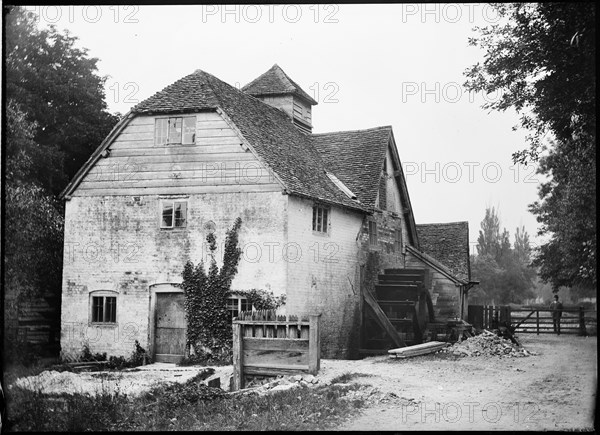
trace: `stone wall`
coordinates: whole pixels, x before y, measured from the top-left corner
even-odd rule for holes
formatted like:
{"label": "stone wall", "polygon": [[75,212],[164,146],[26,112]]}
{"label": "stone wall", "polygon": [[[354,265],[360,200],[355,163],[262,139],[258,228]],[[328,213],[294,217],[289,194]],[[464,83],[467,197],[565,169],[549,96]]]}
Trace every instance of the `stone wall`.
{"label": "stone wall", "polygon": [[358,335],[360,296],[358,253],[358,238],[362,225],[364,215],[334,206],[330,207],[329,231],[326,235],[312,231],[312,217],[313,201],[290,196],[288,209],[289,213],[288,251],[287,312],[294,314],[321,314],[321,349],[323,358],[347,358],[352,354],[358,343]]}
{"label": "stone wall", "polygon": [[[233,193],[184,195],[188,200],[188,219],[186,228],[159,229],[160,212],[159,207],[161,197],[154,195],[140,196],[137,202],[132,196],[74,197],[66,203],[61,333],[61,347],[64,356],[78,353],[86,341],[93,352],[106,352],[110,355],[128,355],[133,351],[135,339],[145,348],[149,348],[149,308],[150,298],[149,287],[154,284],[181,282],[181,272],[186,261],[198,262],[203,258],[207,260],[206,233],[214,228],[219,248],[216,258],[220,261],[226,231],[239,215],[243,220],[239,243],[244,251],[238,273],[232,284],[232,289],[247,290],[253,288],[263,288],[282,295],[285,291],[287,281],[285,262],[281,259],[286,237],[286,212],[287,196],[273,192],[259,193]],[[117,292],[117,320],[115,324],[91,324],[91,292],[100,290]]]}

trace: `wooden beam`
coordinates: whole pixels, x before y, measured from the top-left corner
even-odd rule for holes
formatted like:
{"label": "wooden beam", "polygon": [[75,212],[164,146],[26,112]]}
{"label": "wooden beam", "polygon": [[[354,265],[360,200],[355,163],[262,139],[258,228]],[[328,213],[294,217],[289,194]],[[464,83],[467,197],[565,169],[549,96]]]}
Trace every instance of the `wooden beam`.
{"label": "wooden beam", "polygon": [[405,347],[406,343],[402,339],[395,328],[390,321],[386,315],[382,310],[377,301],[369,291],[363,291],[363,296],[368,305],[372,310],[375,315],[376,319],[380,325],[388,334],[394,342],[397,347]]}
{"label": "wooden beam", "polygon": [[233,328],[233,390],[239,390],[244,388],[244,379],[243,356],[243,335],[241,329],[242,326],[240,324],[233,322]]}

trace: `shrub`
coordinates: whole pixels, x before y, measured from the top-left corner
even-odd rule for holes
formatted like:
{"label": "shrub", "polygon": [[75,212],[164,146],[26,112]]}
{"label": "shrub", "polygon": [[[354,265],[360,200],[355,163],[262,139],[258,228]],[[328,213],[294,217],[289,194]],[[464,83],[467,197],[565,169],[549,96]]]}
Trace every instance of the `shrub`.
{"label": "shrub", "polygon": [[260,289],[251,289],[251,290],[243,292],[249,303],[257,310],[275,310],[281,306],[285,305],[286,299],[286,295],[282,295],[277,297],[272,292]]}

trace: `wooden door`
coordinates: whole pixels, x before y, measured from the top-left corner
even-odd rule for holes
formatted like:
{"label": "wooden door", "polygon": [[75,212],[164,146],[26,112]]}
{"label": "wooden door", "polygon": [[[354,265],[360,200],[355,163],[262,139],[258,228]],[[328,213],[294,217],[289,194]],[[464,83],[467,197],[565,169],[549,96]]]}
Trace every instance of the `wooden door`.
{"label": "wooden door", "polygon": [[156,293],[155,318],[155,341],[154,345],[155,353],[154,358],[156,362],[164,362],[177,363],[184,357],[185,349],[186,324],[184,306],[184,293]]}

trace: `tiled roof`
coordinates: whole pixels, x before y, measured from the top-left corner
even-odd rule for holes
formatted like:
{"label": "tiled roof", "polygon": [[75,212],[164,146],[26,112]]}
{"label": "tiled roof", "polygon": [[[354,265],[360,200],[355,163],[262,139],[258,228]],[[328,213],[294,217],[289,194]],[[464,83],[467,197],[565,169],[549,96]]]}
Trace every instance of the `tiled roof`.
{"label": "tiled roof", "polygon": [[231,120],[256,151],[259,156],[280,178],[289,193],[312,198],[360,210],[367,210],[366,206],[350,199],[326,176],[325,169],[329,169],[314,145],[310,135],[301,132],[283,111],[272,107],[201,70],[197,71],[179,80],[135,106],[131,112],[140,114],[184,112],[221,109]]}
{"label": "tiled roof", "polygon": [[313,105],[318,103],[311,97],[297,84],[276,64],[266,72],[251,82],[245,85],[242,89],[243,92],[254,96],[258,96],[272,94],[294,94],[303,98]]}
{"label": "tiled roof", "polygon": [[326,164],[351,191],[355,193],[360,201],[372,209],[375,205],[381,173],[392,129],[389,125],[370,129],[317,134],[312,135],[314,145],[321,154]]}
{"label": "tiled roof", "polygon": [[455,274],[460,279],[470,279],[469,245],[468,230],[468,222],[453,222],[451,223],[441,223],[416,225],[420,248],[425,253],[433,257],[439,261]]}

